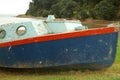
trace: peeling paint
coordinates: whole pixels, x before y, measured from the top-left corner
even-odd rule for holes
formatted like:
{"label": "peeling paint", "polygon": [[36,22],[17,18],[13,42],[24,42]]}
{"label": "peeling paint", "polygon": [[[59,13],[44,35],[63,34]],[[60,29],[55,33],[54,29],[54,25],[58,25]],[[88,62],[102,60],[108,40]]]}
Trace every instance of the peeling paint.
{"label": "peeling paint", "polygon": [[39,64],[42,64],[44,62],[40,61]]}
{"label": "peeling paint", "polygon": [[75,52],[76,52],[79,50],[77,49],[72,50]]}
{"label": "peeling paint", "polygon": [[107,41],[105,44],[108,45]]}
{"label": "peeling paint", "polygon": [[113,50],[112,45],[110,47],[109,54],[109,58],[111,58]]}
{"label": "peeling paint", "polygon": [[67,52],[70,50],[66,49],[64,50]]}
{"label": "peeling paint", "polygon": [[10,57],[7,58],[10,59]]}
{"label": "peeling paint", "polygon": [[1,25],[0,26],[0,27],[9,26],[16,24],[14,23],[9,23]]}
{"label": "peeling paint", "polygon": [[10,46],[8,51],[10,51],[11,50],[11,46]]}
{"label": "peeling paint", "polygon": [[21,49],[24,50],[24,48]]}
{"label": "peeling paint", "polygon": [[103,42],[103,40],[99,40],[99,42]]}

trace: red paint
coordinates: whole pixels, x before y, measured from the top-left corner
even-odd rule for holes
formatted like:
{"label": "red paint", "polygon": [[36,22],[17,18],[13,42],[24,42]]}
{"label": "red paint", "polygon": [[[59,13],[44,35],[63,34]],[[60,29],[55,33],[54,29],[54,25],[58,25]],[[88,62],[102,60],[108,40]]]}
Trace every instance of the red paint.
{"label": "red paint", "polygon": [[17,45],[26,44],[38,42],[41,42],[53,40],[57,40],[69,38],[72,38],[84,36],[97,35],[110,33],[115,32],[115,28],[113,27],[108,27],[104,28],[100,28],[92,29],[81,31],[66,33],[56,34],[43,36],[39,36],[32,38],[25,39],[21,40],[12,41],[10,42],[0,43],[0,47],[13,46]]}

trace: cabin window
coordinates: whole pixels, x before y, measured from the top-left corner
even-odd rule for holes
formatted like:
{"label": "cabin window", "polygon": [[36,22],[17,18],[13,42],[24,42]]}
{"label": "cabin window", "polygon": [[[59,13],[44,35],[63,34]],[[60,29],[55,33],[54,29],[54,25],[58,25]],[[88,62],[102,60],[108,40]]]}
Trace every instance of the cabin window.
{"label": "cabin window", "polygon": [[24,35],[26,32],[26,27],[24,26],[19,26],[16,31],[17,34],[20,35]]}
{"label": "cabin window", "polygon": [[6,31],[5,30],[0,28],[0,39],[3,39],[5,37],[6,33]]}

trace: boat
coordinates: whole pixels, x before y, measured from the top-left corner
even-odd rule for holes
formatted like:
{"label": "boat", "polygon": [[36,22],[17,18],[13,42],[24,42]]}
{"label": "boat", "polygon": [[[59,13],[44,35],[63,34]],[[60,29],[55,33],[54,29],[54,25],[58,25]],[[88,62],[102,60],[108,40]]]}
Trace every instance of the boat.
{"label": "boat", "polygon": [[118,36],[118,27],[114,26],[108,26],[101,28],[90,28],[90,29],[86,26],[82,25],[80,21],[78,20],[77,20],[56,19],[53,15],[49,15],[47,19],[33,21],[13,22],[5,24],[1,24],[0,27],[0,67],[11,68],[42,68],[61,67],[65,67],[83,69],[102,69],[110,67],[114,62],[116,55],[116,51]]}

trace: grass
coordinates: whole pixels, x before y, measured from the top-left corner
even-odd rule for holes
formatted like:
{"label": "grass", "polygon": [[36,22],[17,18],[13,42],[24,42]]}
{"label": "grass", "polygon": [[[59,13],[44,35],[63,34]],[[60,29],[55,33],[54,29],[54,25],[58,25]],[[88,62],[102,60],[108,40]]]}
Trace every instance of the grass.
{"label": "grass", "polygon": [[12,69],[0,68],[0,80],[120,80],[120,37],[118,40],[117,52],[115,61],[112,67],[109,68],[104,70],[95,71],[85,70],[84,71],[80,70],[49,70],[33,69]]}
{"label": "grass", "polygon": [[120,38],[118,38],[118,44],[117,51],[116,62],[120,63]]}

